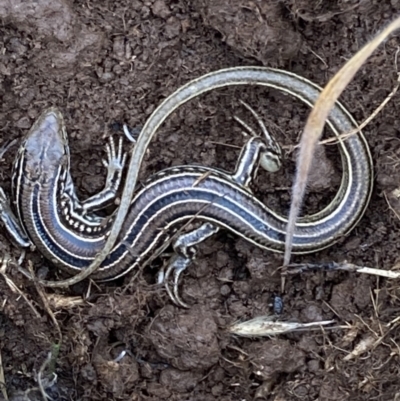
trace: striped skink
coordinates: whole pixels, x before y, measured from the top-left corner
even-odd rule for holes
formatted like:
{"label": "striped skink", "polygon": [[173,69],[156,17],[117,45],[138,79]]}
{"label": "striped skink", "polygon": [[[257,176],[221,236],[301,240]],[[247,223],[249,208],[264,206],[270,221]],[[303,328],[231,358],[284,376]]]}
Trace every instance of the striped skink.
{"label": "striped skink", "polygon": [[[256,116],[263,135],[249,139],[243,147],[235,172],[231,174],[207,167],[187,166],[176,167],[160,171],[144,183],[144,187],[136,192],[116,245],[92,278],[103,281],[112,280],[148,263],[163,252],[172,241],[175,253],[166,272],[166,287],[175,302],[184,305],[176,292],[179,276],[196,254],[194,246],[223,227],[263,248],[281,252],[284,246],[286,219],[272,211],[254,197],[247,187],[260,162],[263,168],[273,171],[280,167],[280,147],[268,133],[260,119]],[[105,190],[82,203],[77,197],[69,170],[69,150],[64,122],[61,114],[54,107],[43,113],[27,135],[18,152],[13,174],[13,200],[16,216],[12,212],[4,192],[0,190],[0,217],[16,242],[23,246],[33,244],[54,264],[71,273],[85,269],[105,244],[114,216],[101,217],[94,212],[109,204],[116,196],[125,160],[120,145],[116,149],[112,140],[107,149],[108,159],[106,163],[108,172]],[[332,245],[355,226],[365,211],[372,189],[372,161],[364,136],[360,133],[339,143],[343,167],[343,177],[338,193],[328,206],[316,214],[302,218],[298,223],[293,245],[294,253],[311,253]],[[319,88],[307,80],[283,71],[263,68],[264,74],[270,75],[270,81],[266,80],[262,84],[288,92],[311,106],[319,93]],[[357,125],[341,103],[336,103],[328,122],[335,135],[352,130]],[[216,88],[245,82],[226,79],[232,69],[213,73],[222,79],[216,79],[204,88],[199,84],[197,94]],[[178,230],[192,219],[203,221],[202,225],[193,231],[177,236]],[[250,67],[240,69],[247,75],[259,72],[261,68]],[[167,284],[170,272],[174,272],[174,285],[172,294]],[[175,105],[160,118],[155,130],[179,104]],[[195,81],[189,84],[197,89]],[[184,103],[189,97],[179,102]]]}

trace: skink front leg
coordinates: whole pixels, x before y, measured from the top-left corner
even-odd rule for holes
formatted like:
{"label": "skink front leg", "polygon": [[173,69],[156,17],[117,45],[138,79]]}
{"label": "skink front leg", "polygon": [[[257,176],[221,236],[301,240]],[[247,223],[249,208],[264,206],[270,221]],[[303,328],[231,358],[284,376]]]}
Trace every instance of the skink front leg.
{"label": "skink front leg", "polygon": [[93,212],[104,208],[112,204],[117,194],[122,178],[122,173],[126,160],[126,153],[123,153],[122,148],[123,141],[122,137],[119,138],[118,147],[116,148],[113,137],[110,137],[109,142],[106,146],[107,160],[103,160],[103,164],[107,169],[107,175],[105,187],[101,192],[81,202],[82,209],[86,212]]}
{"label": "skink front leg", "polygon": [[65,179],[65,186],[61,191],[60,198],[63,208],[69,209],[69,213],[82,218],[88,214],[102,209],[112,204],[118,192],[122,177],[122,173],[126,160],[126,153],[123,153],[122,148],[123,139],[120,137],[117,149],[113,137],[110,137],[109,142],[106,146],[107,160],[103,160],[103,164],[107,169],[107,176],[105,186],[102,191],[83,201],[79,200],[76,194],[75,187],[71,176],[68,170]]}
{"label": "skink front leg", "polygon": [[[268,132],[262,120],[259,116],[250,106],[243,102],[241,102],[253,115],[258,123],[262,133],[261,139],[253,129],[239,118],[235,116],[235,120],[238,121],[251,137],[243,147],[237,163],[235,171],[231,178],[233,181],[249,190],[249,185],[251,181],[255,176],[259,165],[264,169],[271,172],[277,172],[281,165],[281,149],[279,145]],[[178,292],[179,279],[182,273],[189,266],[196,256],[196,251],[195,246],[206,240],[208,238],[219,231],[218,227],[210,223],[205,223],[197,229],[182,235],[173,243],[173,247],[176,254],[171,258],[167,266],[166,272],[163,278],[165,287],[172,301],[178,305],[184,307],[188,307],[181,299]],[[173,284],[172,291],[169,285],[168,280],[173,271]]]}
{"label": "skink front leg", "polygon": [[16,246],[27,247],[32,245],[21,224],[18,219],[14,214],[11,209],[9,202],[2,188],[0,186],[0,219],[3,223],[12,241]]}

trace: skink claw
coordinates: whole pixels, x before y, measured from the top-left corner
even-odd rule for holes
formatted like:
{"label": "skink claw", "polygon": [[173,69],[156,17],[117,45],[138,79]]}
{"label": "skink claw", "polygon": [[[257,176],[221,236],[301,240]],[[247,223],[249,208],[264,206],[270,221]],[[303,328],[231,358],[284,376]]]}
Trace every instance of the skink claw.
{"label": "skink claw", "polygon": [[[188,308],[189,307],[181,298],[178,291],[179,283],[179,279],[182,272],[188,267],[191,262],[191,260],[178,255],[174,255],[176,256],[172,257],[164,276],[164,285],[166,290],[168,294],[171,299],[175,304],[184,308]],[[169,284],[169,278],[173,270],[173,287],[172,292]]]}
{"label": "skink claw", "polygon": [[131,143],[136,144],[136,139],[134,138],[129,130],[127,125],[125,123],[123,126],[123,130],[126,137]]}
{"label": "skink claw", "polygon": [[109,171],[109,175],[114,175],[114,171],[122,171],[124,167],[126,160],[126,153],[123,153],[123,139],[124,138],[120,137],[118,143],[118,148],[116,148],[114,138],[111,136],[109,139],[109,143],[106,144],[107,161],[103,159],[103,164]]}

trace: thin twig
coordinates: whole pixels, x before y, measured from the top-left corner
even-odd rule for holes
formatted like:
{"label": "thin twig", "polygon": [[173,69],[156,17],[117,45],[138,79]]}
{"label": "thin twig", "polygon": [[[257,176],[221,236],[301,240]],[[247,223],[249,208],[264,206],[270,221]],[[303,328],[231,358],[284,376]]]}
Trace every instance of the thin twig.
{"label": "thin twig", "polygon": [[387,196],[386,191],[383,192],[383,193],[386,201],[390,210],[395,214],[398,220],[400,220],[400,216],[399,215],[396,211],[391,205]]}
{"label": "thin twig", "polygon": [[43,377],[46,367],[50,365],[54,359],[54,357],[53,352],[49,352],[38,373],[38,385],[39,389],[44,401],[51,400],[53,399],[46,393],[45,388],[45,387],[48,388],[52,386],[57,379],[57,375],[53,372],[50,373],[53,375],[53,379],[49,382],[45,379]]}
{"label": "thin twig", "polygon": [[345,139],[358,133],[368,125],[381,111],[392,98],[398,90],[400,86],[400,74],[398,73],[397,83],[393,89],[389,94],[382,102],[373,112],[373,113],[356,128],[347,133],[339,134],[341,135],[328,138],[319,142],[319,145],[330,144],[336,144],[340,141]]}
{"label": "thin twig", "polygon": [[8,399],[7,389],[5,379],[4,370],[2,360],[1,347],[0,350],[0,381],[1,389],[4,399],[7,401]]}
{"label": "thin twig", "polygon": [[59,325],[50,307],[49,301],[46,294],[43,289],[43,288],[40,283],[36,278],[31,261],[28,261],[28,268],[29,272],[33,278],[33,282],[35,286],[36,290],[41,298],[44,307],[46,311],[50,317],[53,322],[58,334],[58,343],[61,344],[62,340],[62,333]]}
{"label": "thin twig", "polygon": [[19,294],[25,301],[33,312],[36,318],[40,318],[41,316],[40,314],[29,300],[25,294],[18,287],[6,273],[7,266],[11,259],[7,254],[6,256],[4,256],[1,263],[0,272],[1,275],[4,279],[6,283],[13,292]]}

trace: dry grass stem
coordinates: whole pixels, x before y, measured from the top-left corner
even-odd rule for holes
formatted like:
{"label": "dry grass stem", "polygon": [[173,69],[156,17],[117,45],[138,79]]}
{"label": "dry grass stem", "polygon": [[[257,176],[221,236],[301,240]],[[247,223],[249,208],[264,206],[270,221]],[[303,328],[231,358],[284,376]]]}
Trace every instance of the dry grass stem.
{"label": "dry grass stem", "polygon": [[317,329],[323,326],[331,324],[335,322],[334,320],[315,322],[304,323],[292,322],[287,322],[273,321],[271,316],[260,316],[245,322],[237,323],[230,326],[228,330],[230,334],[232,334],[244,337],[263,337],[277,335],[295,331]]}
{"label": "dry grass stem", "polygon": [[68,309],[85,304],[85,302],[82,298],[81,296],[69,296],[67,297],[62,295],[56,294],[46,294],[50,306],[54,309]]}
{"label": "dry grass stem", "polygon": [[330,111],[340,95],[360,68],[374,51],[389,35],[400,27],[400,16],[390,24],[370,42],[351,58],[327,84],[318,98],[308,118],[300,143],[300,149],[297,164],[297,168],[289,217],[285,246],[284,265],[288,265],[290,261],[295,225],[300,212],[300,208],[304,197],[307,180],[311,165],[315,148],[322,133],[325,123]]}
{"label": "dry grass stem", "polygon": [[58,334],[58,344],[61,344],[62,340],[62,335],[60,327],[50,307],[50,304],[47,295],[44,290],[42,286],[36,278],[33,268],[32,264],[29,260],[28,263],[28,268],[29,272],[34,278],[33,280],[36,290],[41,298],[44,307],[46,311],[52,320]]}
{"label": "dry grass stem", "polygon": [[400,272],[396,272],[391,270],[383,270],[375,268],[372,268],[350,264],[345,263],[341,270],[352,271],[359,273],[361,273],[368,274],[391,279],[395,279],[400,278]]}
{"label": "dry grass stem", "polygon": [[369,124],[379,113],[393,97],[398,90],[400,86],[400,73],[398,73],[397,83],[393,89],[389,94],[367,119],[362,122],[357,128],[349,132],[323,140],[319,142],[320,145],[331,144],[337,144],[340,140],[344,140],[353,135],[357,134]]}
{"label": "dry grass stem", "polygon": [[4,256],[1,262],[0,273],[11,290],[12,292],[16,293],[22,297],[28,305],[33,312],[36,317],[36,318],[40,318],[42,316],[40,314],[29,300],[22,290],[21,291],[18,287],[6,273],[7,266],[11,259],[8,254]]}
{"label": "dry grass stem", "polygon": [[347,355],[343,358],[344,361],[348,361],[357,357],[366,352],[370,350],[374,347],[376,342],[376,338],[372,335],[368,335],[359,342],[355,347],[352,352]]}
{"label": "dry grass stem", "polygon": [[3,398],[7,401],[8,399],[8,397],[6,385],[4,371],[2,360],[1,349],[0,351],[0,379],[1,391],[3,395]]}
{"label": "dry grass stem", "polygon": [[313,270],[322,270],[333,271],[338,270],[351,272],[368,274],[391,279],[396,279],[400,278],[400,272],[393,271],[399,266],[396,265],[392,267],[392,270],[384,270],[376,268],[372,268],[364,266],[359,266],[354,264],[348,263],[345,261],[341,263],[332,262],[325,264],[321,263],[317,264],[292,264],[288,266],[289,269],[282,274],[286,275],[290,275],[302,273],[306,271]]}

